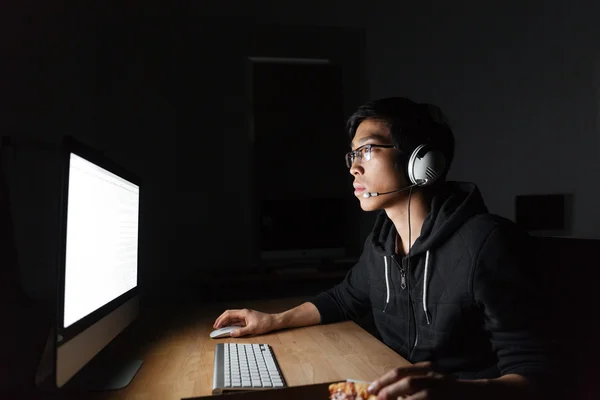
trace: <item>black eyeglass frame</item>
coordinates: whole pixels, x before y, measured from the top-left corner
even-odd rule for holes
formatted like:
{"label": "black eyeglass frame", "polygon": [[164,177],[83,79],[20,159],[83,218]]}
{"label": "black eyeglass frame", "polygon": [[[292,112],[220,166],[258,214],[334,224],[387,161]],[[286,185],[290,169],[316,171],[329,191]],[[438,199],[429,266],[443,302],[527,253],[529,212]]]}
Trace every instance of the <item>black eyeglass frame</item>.
{"label": "black eyeglass frame", "polygon": [[[365,152],[370,155],[372,147],[385,148],[394,148],[394,145],[371,144],[366,144],[359,147],[354,150],[349,152],[345,154],[345,160],[347,168],[351,168],[354,161],[357,158],[362,161],[362,153]],[[370,156],[367,160],[368,161],[370,160]]]}

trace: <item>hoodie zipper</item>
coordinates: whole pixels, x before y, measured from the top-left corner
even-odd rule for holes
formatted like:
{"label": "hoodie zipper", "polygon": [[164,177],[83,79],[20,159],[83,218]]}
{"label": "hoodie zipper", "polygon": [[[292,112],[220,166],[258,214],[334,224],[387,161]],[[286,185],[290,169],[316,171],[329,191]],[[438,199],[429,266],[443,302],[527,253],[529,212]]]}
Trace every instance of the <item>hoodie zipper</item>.
{"label": "hoodie zipper", "polygon": [[407,286],[406,283],[406,272],[404,266],[397,262],[395,255],[392,255],[391,257],[399,268],[400,268],[401,276],[401,289],[405,290]]}
{"label": "hoodie zipper", "polygon": [[411,350],[409,354],[409,358],[412,358],[412,355],[417,346],[419,338],[418,326],[417,324],[416,315],[416,311],[414,306],[414,302],[412,300],[410,292],[410,288],[409,291],[409,300],[412,310],[412,319],[414,324],[415,338],[412,349]]}
{"label": "hoodie zipper", "polygon": [[[402,258],[402,264],[398,263],[394,255],[391,257],[394,261],[399,267],[401,271],[401,285],[402,289],[408,288],[408,300],[411,307],[412,313],[412,321],[414,325],[415,339],[412,348],[409,353],[409,358],[411,358],[412,354],[417,346],[419,337],[417,326],[416,317],[416,313],[413,302],[410,295],[410,288],[408,284],[407,286],[406,274],[408,267],[406,269],[404,266],[407,262],[407,258]],[[410,271],[407,272],[410,273]]]}

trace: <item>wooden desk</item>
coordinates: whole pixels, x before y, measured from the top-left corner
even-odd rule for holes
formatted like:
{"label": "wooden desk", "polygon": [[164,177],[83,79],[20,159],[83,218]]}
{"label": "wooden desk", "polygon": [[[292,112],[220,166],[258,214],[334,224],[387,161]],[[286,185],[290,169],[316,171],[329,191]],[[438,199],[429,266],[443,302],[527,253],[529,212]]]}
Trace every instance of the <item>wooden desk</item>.
{"label": "wooden desk", "polygon": [[121,390],[86,396],[91,399],[115,400],[120,399],[148,400],[152,399],[177,400],[186,397],[211,395],[212,389],[213,359],[215,344],[225,342],[250,343],[266,343],[272,346],[288,386],[306,385],[348,379],[373,380],[392,368],[408,364],[403,358],[353,322],[346,322],[287,330],[254,337],[231,339],[213,339],[209,337],[215,318],[227,308],[250,308],[267,312],[280,312],[305,302],[306,298],[288,298],[278,300],[238,302],[234,304],[217,303],[174,308],[166,306],[148,311],[106,350],[110,357],[134,357],[143,359],[144,363],[129,386]]}

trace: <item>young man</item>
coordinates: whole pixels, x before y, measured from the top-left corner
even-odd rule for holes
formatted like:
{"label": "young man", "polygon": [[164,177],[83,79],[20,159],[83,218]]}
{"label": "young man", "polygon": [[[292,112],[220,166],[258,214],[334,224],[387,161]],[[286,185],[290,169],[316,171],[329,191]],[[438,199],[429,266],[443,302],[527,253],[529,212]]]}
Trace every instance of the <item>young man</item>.
{"label": "young man", "polygon": [[454,137],[438,108],[403,98],[386,98],[362,105],[349,120],[348,125],[352,151],[346,155],[346,162],[354,181],[354,193],[364,211],[381,210],[357,264],[350,270],[343,282],[306,303],[280,314],[273,315],[251,310],[228,310],[216,319],[214,327],[218,328],[235,323],[245,325],[232,336],[255,335],[278,329],[330,323],[349,319],[356,320],[371,311],[382,341],[415,365],[394,370],[372,383],[371,390],[382,398],[405,396],[416,399],[439,398],[534,398],[540,395],[541,384],[553,374],[549,349],[540,329],[533,323],[539,316],[539,299],[532,264],[528,262],[525,236],[509,221],[489,213],[476,186],[468,183],[446,182],[445,178],[454,155]]}

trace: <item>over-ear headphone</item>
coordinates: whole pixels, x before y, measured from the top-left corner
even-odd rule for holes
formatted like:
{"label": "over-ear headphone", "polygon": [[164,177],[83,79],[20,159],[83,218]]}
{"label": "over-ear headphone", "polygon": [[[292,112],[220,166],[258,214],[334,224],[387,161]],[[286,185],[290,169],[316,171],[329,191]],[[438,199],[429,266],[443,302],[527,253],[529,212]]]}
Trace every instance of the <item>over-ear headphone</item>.
{"label": "over-ear headphone", "polygon": [[407,165],[407,174],[412,184],[423,187],[424,186],[428,186],[437,181],[439,177],[443,175],[446,167],[446,159],[442,152],[438,150],[432,149],[426,144],[422,144],[417,146],[409,158]]}
{"label": "over-ear headphone", "polygon": [[[406,167],[407,176],[412,184],[419,186],[429,186],[436,182],[444,173],[447,166],[447,161],[442,151],[439,150],[436,145],[436,135],[430,136],[425,143],[418,144],[409,157]],[[438,107],[424,103],[418,105],[421,112],[425,115],[423,119],[432,122],[427,122],[428,128],[435,132],[439,128],[438,124],[443,124],[443,116]]]}

